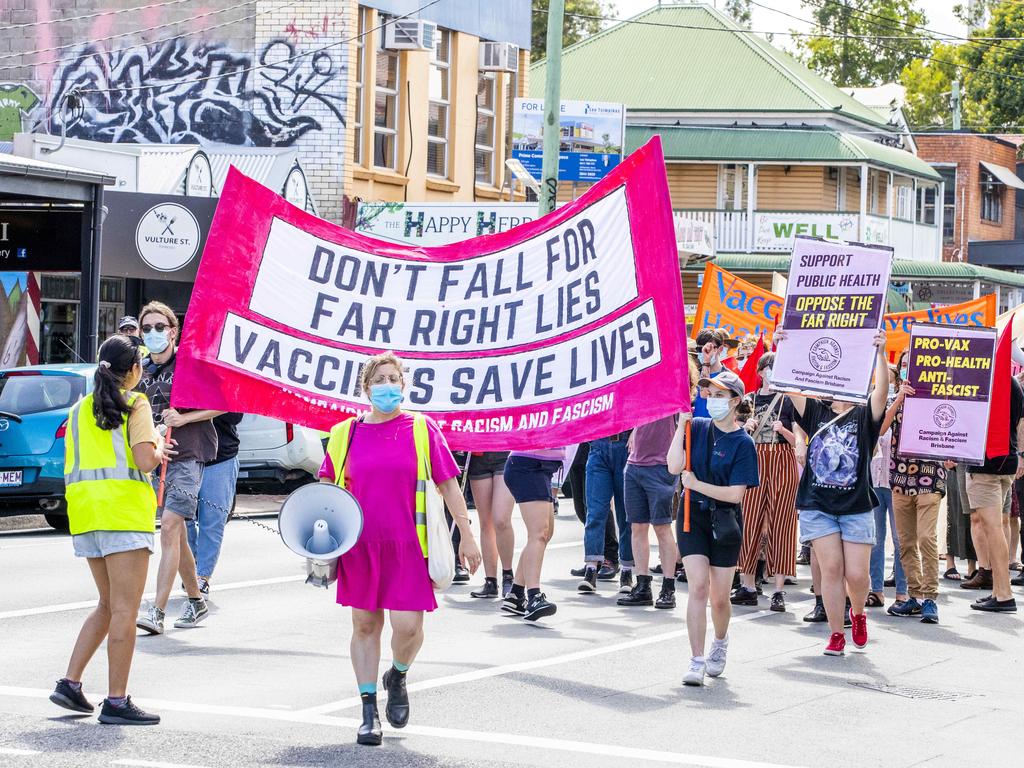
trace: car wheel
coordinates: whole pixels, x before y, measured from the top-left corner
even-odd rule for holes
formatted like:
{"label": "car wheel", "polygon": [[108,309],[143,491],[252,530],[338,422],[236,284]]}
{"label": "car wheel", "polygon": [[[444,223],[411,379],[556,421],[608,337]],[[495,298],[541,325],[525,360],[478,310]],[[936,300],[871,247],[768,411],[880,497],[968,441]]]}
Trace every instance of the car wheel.
{"label": "car wheel", "polygon": [[47,523],[53,530],[63,533],[69,533],[69,520],[66,514],[45,514],[44,516]]}

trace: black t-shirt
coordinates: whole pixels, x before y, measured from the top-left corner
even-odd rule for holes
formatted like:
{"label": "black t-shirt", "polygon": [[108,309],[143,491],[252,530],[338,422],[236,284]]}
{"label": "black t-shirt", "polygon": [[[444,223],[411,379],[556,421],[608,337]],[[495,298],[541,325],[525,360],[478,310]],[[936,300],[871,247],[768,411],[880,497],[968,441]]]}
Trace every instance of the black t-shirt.
{"label": "black t-shirt", "polygon": [[796,503],[798,509],[812,509],[838,515],[864,513],[872,510],[879,503],[872,489],[871,461],[879,436],[881,421],[873,418],[870,405],[853,407],[837,419],[832,409],[815,400],[807,399],[803,416],[797,414],[797,423],[811,439],[807,450],[807,463],[800,482]]}
{"label": "black t-shirt", "polygon": [[[776,420],[780,420],[786,429],[792,431],[794,421],[796,417],[795,410],[789,397],[781,395],[772,409],[772,403],[776,401],[777,394],[764,394],[756,393],[753,398],[753,420],[759,425],[764,418],[764,427],[751,435],[756,444],[787,443],[786,439],[780,434],[773,431],[773,425]],[[772,413],[765,419],[765,415],[771,407]]]}
{"label": "black t-shirt", "polygon": [[[177,444],[175,461],[184,461],[193,460],[205,464],[213,461],[218,453],[217,432],[211,419],[192,423],[175,428],[172,435]],[[143,361],[143,375],[135,390],[145,394],[151,405],[155,424],[159,425],[162,421],[163,410],[169,408],[176,364],[176,355],[162,365],[158,365],[148,356]],[[191,409],[181,409],[182,414],[187,412]]]}
{"label": "black t-shirt", "polygon": [[207,465],[212,466],[232,459],[237,456],[239,448],[239,439],[237,427],[243,417],[241,413],[228,412],[214,418],[213,423],[218,437],[218,445],[216,458]]}
{"label": "black t-shirt", "polygon": [[1015,475],[1017,468],[1017,451],[1019,450],[1017,436],[1017,426],[1024,414],[1024,389],[1015,378],[1011,378],[1009,440],[1009,455],[987,459],[983,466],[968,469],[970,473],[1001,475]]}
{"label": "black t-shirt", "polygon": [[[757,454],[752,440],[743,428],[726,434],[714,426],[710,418],[693,418],[691,430],[692,444],[690,453],[692,470],[697,479],[718,486],[744,485],[750,488],[759,486]],[[699,502],[708,500],[701,494],[693,491],[693,496]]]}

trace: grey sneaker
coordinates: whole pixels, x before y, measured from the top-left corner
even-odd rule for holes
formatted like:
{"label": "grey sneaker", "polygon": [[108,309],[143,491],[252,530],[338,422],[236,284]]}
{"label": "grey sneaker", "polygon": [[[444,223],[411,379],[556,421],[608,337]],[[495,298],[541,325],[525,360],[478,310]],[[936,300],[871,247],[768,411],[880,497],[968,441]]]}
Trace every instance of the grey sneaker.
{"label": "grey sneaker", "polygon": [[155,606],[151,606],[148,610],[139,616],[136,623],[137,628],[141,629],[152,635],[164,634],[164,625],[165,613]]}
{"label": "grey sneaker", "polygon": [[184,607],[181,616],[174,623],[174,628],[194,628],[209,615],[208,609],[205,601],[194,601],[189,598]]}
{"label": "grey sneaker", "polygon": [[723,641],[714,640],[711,650],[706,659],[706,671],[708,676],[714,677],[718,677],[724,672],[726,664],[728,648],[728,637]]}

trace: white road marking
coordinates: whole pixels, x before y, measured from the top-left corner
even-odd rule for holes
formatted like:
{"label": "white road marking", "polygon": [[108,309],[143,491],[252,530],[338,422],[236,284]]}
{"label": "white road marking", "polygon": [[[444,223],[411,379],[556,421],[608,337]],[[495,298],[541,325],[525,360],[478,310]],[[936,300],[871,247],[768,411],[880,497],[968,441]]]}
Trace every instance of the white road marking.
{"label": "white road marking", "polygon": [[[585,650],[568,653],[552,657],[490,667],[412,683],[407,686],[409,691],[427,690],[481,680],[519,672],[554,666],[663,642],[686,637],[687,632],[684,626],[678,629],[647,636],[615,644],[603,645]],[[322,715],[361,705],[361,699],[357,696],[297,711],[301,715]],[[732,617],[731,624],[755,620],[773,615],[769,612],[759,612]]]}
{"label": "white road marking", "polygon": [[[22,609],[0,612],[0,620],[4,619],[56,613],[95,607],[97,603],[96,598],[92,600]],[[226,591],[266,585],[304,581],[306,577],[301,575],[294,575],[221,584],[215,584],[215,592]],[[149,601],[155,598],[155,593],[147,593],[143,597]],[[177,591],[172,596],[181,596],[185,593]]]}
{"label": "white road marking", "polygon": [[[631,761],[644,761],[704,768],[796,768],[800,767],[733,758],[706,756],[642,748],[500,733],[410,725],[403,729],[400,733],[431,738],[465,741],[482,744],[497,744],[518,747],[524,746],[563,752],[616,757]],[[354,718],[341,718],[295,712],[282,712],[268,709],[213,705],[146,699],[144,704],[158,710],[280,721],[352,729],[358,728],[362,721]],[[0,696],[43,698],[49,696],[50,690],[0,686]],[[121,760],[113,764],[154,768],[197,768],[166,763]],[[397,734],[385,726],[386,733]]]}
{"label": "white road marking", "polygon": [[42,753],[37,750],[32,750],[12,748],[0,747],[0,755],[23,756],[28,756],[40,754]]}
{"label": "white road marking", "polygon": [[132,759],[113,760],[112,765],[127,766],[136,766],[142,768],[205,768],[202,766],[198,766],[190,764],[180,764],[167,762]]}

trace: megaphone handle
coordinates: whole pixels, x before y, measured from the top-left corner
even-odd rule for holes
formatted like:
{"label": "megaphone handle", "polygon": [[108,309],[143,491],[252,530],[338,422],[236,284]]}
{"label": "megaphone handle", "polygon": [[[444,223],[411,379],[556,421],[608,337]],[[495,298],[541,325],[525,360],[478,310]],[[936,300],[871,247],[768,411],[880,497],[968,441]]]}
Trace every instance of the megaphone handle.
{"label": "megaphone handle", "polygon": [[[157,507],[159,508],[163,506],[164,499],[165,485],[167,466],[167,459],[165,458],[161,464],[160,479],[157,497]],[[170,441],[172,434],[173,428],[168,427],[165,437],[165,444]]]}

